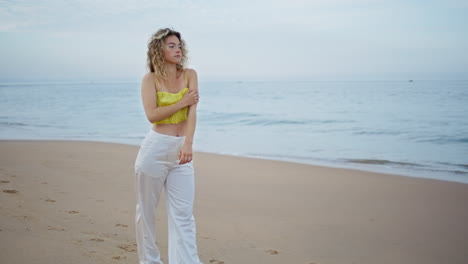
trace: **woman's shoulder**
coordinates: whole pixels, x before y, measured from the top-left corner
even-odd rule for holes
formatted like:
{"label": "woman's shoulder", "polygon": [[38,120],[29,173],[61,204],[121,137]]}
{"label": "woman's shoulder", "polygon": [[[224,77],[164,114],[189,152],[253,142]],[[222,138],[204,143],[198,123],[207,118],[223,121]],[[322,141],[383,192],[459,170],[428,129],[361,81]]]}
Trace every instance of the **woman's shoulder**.
{"label": "woman's shoulder", "polygon": [[197,76],[197,73],[195,69],[191,68],[185,68],[186,74],[187,72],[187,76],[190,80],[191,76],[192,78]]}
{"label": "woman's shoulder", "polygon": [[144,74],[142,78],[142,80],[147,82],[148,81],[152,81],[155,77],[155,73],[153,72],[148,72]]}
{"label": "woman's shoulder", "polygon": [[155,73],[153,72],[148,72],[144,74],[142,78],[142,89],[145,90],[154,90],[156,86],[155,79]]}

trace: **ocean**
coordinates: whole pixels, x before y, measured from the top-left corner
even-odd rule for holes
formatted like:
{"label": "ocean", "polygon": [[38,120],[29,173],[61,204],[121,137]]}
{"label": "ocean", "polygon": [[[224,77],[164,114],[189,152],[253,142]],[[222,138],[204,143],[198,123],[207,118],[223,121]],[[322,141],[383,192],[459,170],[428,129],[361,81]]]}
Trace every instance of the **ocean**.
{"label": "ocean", "polygon": [[[200,97],[197,116],[197,126],[193,148],[197,151],[355,169],[468,183],[468,80],[453,81],[415,80],[408,81],[199,81]],[[10,82],[0,84],[0,139],[79,140],[124,143],[138,146],[151,126],[144,113],[140,91],[140,83],[134,82]]]}

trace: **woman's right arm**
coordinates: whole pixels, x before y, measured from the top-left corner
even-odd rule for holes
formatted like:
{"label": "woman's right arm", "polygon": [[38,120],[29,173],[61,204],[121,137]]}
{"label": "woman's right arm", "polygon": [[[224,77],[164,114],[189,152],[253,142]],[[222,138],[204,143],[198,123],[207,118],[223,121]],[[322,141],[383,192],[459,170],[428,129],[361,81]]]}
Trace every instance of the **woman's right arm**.
{"label": "woman's right arm", "polygon": [[197,100],[196,101],[197,94],[188,92],[185,94],[183,99],[176,103],[171,105],[159,107],[157,106],[156,97],[156,91],[154,85],[152,73],[146,73],[142,81],[141,94],[144,108],[148,121],[152,123],[162,120],[170,116],[179,110],[187,106],[194,104]]}

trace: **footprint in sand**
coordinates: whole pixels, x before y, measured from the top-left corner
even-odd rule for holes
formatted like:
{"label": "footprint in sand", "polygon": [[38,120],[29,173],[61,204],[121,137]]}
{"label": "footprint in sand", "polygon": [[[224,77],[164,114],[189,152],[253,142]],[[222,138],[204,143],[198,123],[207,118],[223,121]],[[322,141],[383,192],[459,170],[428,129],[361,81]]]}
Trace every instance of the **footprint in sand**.
{"label": "footprint in sand", "polygon": [[224,261],[221,261],[213,259],[209,261],[210,263],[215,264],[224,264]]}
{"label": "footprint in sand", "polygon": [[118,245],[118,247],[128,252],[135,252],[136,250],[136,244],[132,243],[134,244],[130,244]]}
{"label": "footprint in sand", "polygon": [[115,226],[129,227],[127,226],[129,225],[121,224],[117,224]]}
{"label": "footprint in sand", "polygon": [[57,202],[55,200],[51,199],[50,200],[49,198],[44,201],[48,202]]}
{"label": "footprint in sand", "polygon": [[91,241],[95,241],[100,242],[104,241],[104,239],[98,238],[93,238],[89,240]]}
{"label": "footprint in sand", "polygon": [[0,180],[1,183],[9,183],[11,181],[5,180]]}
{"label": "footprint in sand", "polygon": [[1,170],[5,176],[16,177],[16,175],[12,173],[8,172],[4,169],[0,168],[0,172]]}
{"label": "footprint in sand", "polygon": [[14,194],[18,192],[17,190],[3,190],[3,192],[7,193]]}
{"label": "footprint in sand", "polygon": [[114,256],[111,258],[117,260],[126,259],[126,256],[121,257],[123,256]]}
{"label": "footprint in sand", "polygon": [[17,175],[12,173],[6,172],[3,174],[10,177],[17,177]]}
{"label": "footprint in sand", "polygon": [[274,250],[270,250],[272,249],[266,251],[266,252],[273,255],[277,255],[278,253],[278,251]]}
{"label": "footprint in sand", "polygon": [[48,226],[48,230],[62,231],[66,231],[65,230],[64,228],[60,228],[51,226]]}
{"label": "footprint in sand", "polygon": [[23,215],[14,215],[12,216],[23,221],[25,221],[29,222],[33,220],[34,218],[33,216]]}
{"label": "footprint in sand", "polygon": [[79,211],[75,211],[74,210],[70,211],[64,211],[67,212],[70,214],[74,214],[79,213]]}

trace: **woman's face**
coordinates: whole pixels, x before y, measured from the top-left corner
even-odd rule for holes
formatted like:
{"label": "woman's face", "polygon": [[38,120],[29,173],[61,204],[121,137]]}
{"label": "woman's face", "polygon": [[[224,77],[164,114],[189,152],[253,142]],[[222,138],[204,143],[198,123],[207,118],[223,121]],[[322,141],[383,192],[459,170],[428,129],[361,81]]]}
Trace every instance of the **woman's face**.
{"label": "woman's face", "polygon": [[171,63],[177,64],[180,62],[182,55],[181,45],[179,40],[177,36],[171,35],[165,39],[165,43],[163,48],[164,52],[165,61]]}

